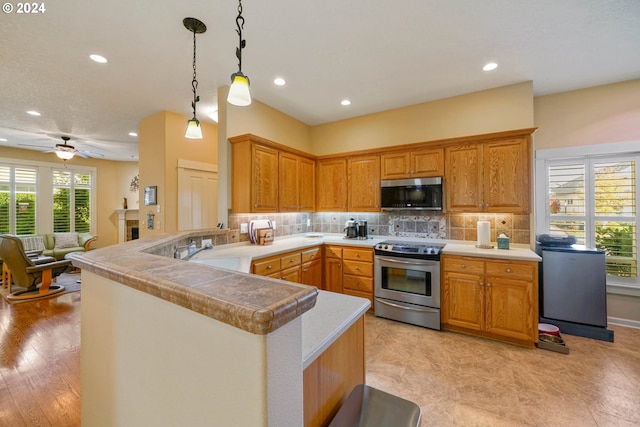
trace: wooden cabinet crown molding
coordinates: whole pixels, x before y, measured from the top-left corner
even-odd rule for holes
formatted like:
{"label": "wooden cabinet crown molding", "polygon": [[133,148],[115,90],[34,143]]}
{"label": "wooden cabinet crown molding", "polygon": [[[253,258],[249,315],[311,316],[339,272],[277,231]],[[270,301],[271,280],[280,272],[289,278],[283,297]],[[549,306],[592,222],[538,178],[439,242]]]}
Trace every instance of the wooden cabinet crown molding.
{"label": "wooden cabinet crown molding", "polygon": [[448,145],[452,145],[466,143],[476,143],[522,137],[524,136],[529,137],[538,129],[536,127],[481,134],[448,138],[442,139],[417,142],[399,145],[395,145],[363,150],[349,151],[318,156],[311,153],[305,152],[273,141],[253,134],[245,134],[229,137],[228,140],[231,144],[247,141],[251,141],[277,149],[281,151],[285,151],[315,160],[352,156],[398,152],[428,148],[444,147]]}

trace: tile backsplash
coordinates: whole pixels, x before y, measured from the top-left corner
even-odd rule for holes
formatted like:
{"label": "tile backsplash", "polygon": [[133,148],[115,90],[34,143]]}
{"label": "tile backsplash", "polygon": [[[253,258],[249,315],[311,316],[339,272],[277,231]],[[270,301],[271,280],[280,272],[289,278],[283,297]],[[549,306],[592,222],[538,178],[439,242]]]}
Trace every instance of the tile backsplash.
{"label": "tile backsplash", "polygon": [[[369,235],[477,241],[476,221],[487,220],[491,223],[491,241],[495,242],[498,235],[502,233],[509,237],[512,243],[530,244],[530,215],[508,214],[450,214],[410,211],[398,211],[393,213],[323,212],[281,213],[267,214],[229,214],[229,229],[240,230],[240,224],[257,219],[270,219],[276,222],[275,237],[280,237],[288,235],[309,232],[334,233],[343,233],[345,222],[351,218],[367,221]],[[248,241],[247,233],[239,235],[239,241]],[[310,226],[306,226],[309,219]]]}

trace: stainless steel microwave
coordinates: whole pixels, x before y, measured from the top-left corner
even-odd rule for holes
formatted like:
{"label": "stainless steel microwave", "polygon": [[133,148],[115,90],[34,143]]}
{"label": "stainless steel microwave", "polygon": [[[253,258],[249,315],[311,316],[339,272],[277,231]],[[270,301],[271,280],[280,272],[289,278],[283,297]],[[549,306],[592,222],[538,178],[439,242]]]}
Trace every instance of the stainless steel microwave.
{"label": "stainless steel microwave", "polygon": [[430,178],[401,179],[397,180],[381,180],[381,206],[383,210],[426,210],[443,211],[443,192],[442,177],[434,177]]}

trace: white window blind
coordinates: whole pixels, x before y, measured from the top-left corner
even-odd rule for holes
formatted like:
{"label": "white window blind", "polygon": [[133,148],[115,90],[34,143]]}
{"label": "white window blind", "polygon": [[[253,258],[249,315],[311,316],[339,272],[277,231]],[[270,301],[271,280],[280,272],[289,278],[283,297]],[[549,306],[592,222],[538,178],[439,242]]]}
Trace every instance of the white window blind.
{"label": "white window blind", "polygon": [[2,165],[0,168],[0,232],[19,235],[32,234],[36,234],[36,225],[37,177],[37,169],[33,168],[7,165]]}
{"label": "white window blind", "polygon": [[549,232],[564,232],[575,236],[579,244],[597,248],[606,251],[607,274],[622,283],[640,285],[638,278],[637,233],[638,224],[637,207],[638,189],[636,185],[638,175],[637,159],[619,158],[587,158],[576,160],[548,160],[546,165],[548,197],[547,203],[546,224]]}
{"label": "white window blind", "polygon": [[89,173],[80,173],[68,170],[54,170],[52,178],[53,186],[53,228],[54,232],[89,232],[91,227],[91,199],[92,175]]}

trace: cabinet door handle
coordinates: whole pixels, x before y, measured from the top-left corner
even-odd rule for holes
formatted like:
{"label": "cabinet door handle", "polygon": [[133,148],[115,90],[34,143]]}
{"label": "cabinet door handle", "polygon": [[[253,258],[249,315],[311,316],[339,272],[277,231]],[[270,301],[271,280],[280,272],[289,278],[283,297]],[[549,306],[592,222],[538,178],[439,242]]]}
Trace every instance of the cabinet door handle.
{"label": "cabinet door handle", "polygon": [[272,269],[272,267],[273,266],[269,265],[266,267],[268,270]]}
{"label": "cabinet door handle", "polygon": [[483,204],[481,203],[477,206],[480,208],[484,207],[483,206]]}
{"label": "cabinet door handle", "polygon": [[306,273],[307,272],[309,271],[306,269],[301,270]]}
{"label": "cabinet door handle", "polygon": [[506,271],[507,273],[511,273],[512,272],[510,268],[507,268]]}
{"label": "cabinet door handle", "polygon": [[491,283],[487,283],[487,287],[491,287]]}
{"label": "cabinet door handle", "polygon": [[479,283],[480,286],[484,286],[484,284],[481,280]]}
{"label": "cabinet door handle", "polygon": [[359,258],[361,256],[357,253],[356,252],[355,257]]}
{"label": "cabinet door handle", "polygon": [[291,258],[290,263],[294,263],[295,261],[296,260],[292,259]]}
{"label": "cabinet door handle", "polygon": [[461,263],[460,268],[466,268],[466,265],[462,264]]}

